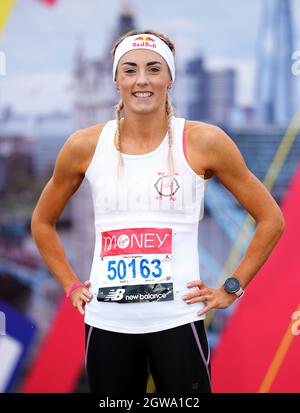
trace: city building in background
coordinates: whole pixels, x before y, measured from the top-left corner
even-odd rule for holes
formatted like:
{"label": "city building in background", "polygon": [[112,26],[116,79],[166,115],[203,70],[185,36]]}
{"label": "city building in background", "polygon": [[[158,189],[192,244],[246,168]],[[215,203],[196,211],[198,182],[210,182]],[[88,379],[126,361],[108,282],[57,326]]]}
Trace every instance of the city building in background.
{"label": "city building in background", "polygon": [[294,49],[294,40],[291,4],[291,0],[266,0],[264,3],[264,11],[261,22],[257,44],[258,48],[256,80],[256,121],[263,124],[275,124],[286,125],[291,120],[295,106],[295,78],[292,73],[291,68],[292,56]]}
{"label": "city building in background", "polygon": [[[49,174],[53,169],[54,163],[59,152],[64,143],[73,130],[74,127],[71,114],[67,112],[55,112],[44,114],[23,114],[16,113],[9,107],[5,107],[0,118],[0,138],[13,139],[16,135],[32,143],[30,150],[33,160],[35,171],[37,175]],[[12,151],[15,149],[12,144]]]}
{"label": "city building in background", "polygon": [[235,106],[236,80],[236,75],[235,70],[231,68],[215,70],[206,70],[203,57],[197,57],[187,62],[186,68],[187,106],[186,118],[193,120],[199,120],[220,125],[228,125],[231,120],[233,110]]}

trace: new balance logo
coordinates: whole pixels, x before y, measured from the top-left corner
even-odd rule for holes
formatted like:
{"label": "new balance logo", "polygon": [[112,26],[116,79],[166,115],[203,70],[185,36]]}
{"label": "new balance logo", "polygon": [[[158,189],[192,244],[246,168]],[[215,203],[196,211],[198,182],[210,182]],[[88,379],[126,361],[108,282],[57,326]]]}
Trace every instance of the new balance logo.
{"label": "new balance logo", "polygon": [[123,299],[125,293],[125,289],[121,289],[119,288],[115,290],[113,289],[110,290],[105,299],[105,301],[111,300],[112,301],[118,301]]}

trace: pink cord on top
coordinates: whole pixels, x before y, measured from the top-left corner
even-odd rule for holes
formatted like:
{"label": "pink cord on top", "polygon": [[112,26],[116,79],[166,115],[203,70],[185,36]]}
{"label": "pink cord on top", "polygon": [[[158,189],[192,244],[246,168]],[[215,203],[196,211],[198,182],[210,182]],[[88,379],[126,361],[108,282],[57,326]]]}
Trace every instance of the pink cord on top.
{"label": "pink cord on top", "polygon": [[186,160],[187,160],[186,145],[186,140],[185,129],[183,129],[183,149]]}

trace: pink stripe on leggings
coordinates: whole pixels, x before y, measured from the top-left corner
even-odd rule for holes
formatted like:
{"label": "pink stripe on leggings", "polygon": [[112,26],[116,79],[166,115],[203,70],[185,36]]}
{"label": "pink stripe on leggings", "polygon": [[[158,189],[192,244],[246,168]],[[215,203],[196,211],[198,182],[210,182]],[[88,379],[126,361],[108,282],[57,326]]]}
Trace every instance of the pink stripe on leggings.
{"label": "pink stripe on leggings", "polygon": [[209,363],[210,353],[209,344],[208,347],[208,357],[206,361],[204,354],[199,338],[198,333],[195,326],[194,322],[191,322],[190,324],[192,328],[197,345],[202,359],[206,369],[210,385],[210,389],[211,387],[211,380],[209,370]]}
{"label": "pink stripe on leggings", "polygon": [[87,365],[87,360],[89,347],[90,339],[93,328],[93,326],[90,326],[88,334],[86,347],[85,362],[85,369]]}

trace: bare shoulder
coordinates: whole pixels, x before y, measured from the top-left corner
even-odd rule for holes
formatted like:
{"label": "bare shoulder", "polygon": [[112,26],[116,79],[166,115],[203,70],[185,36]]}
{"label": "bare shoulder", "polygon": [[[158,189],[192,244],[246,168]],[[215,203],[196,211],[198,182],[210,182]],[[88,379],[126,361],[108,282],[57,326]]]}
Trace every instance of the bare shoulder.
{"label": "bare shoulder", "polygon": [[79,129],[69,136],[66,142],[70,149],[70,155],[75,155],[79,166],[84,174],[95,151],[97,143],[105,123],[102,124],[96,124],[83,129]]}
{"label": "bare shoulder", "polygon": [[198,121],[192,121],[186,120],[186,131],[187,143],[189,146],[188,155],[195,166],[200,165],[200,169],[207,171],[208,177],[215,175],[219,177],[224,174],[225,170],[230,169],[230,163],[234,164],[239,163],[240,166],[239,171],[246,170],[246,166],[243,157],[233,139],[221,128],[215,125]]}
{"label": "bare shoulder", "polygon": [[212,147],[218,143],[222,134],[222,129],[215,125],[206,122],[186,120],[185,127],[186,131],[186,135],[192,145],[196,145],[199,148],[203,149],[207,148]]}
{"label": "bare shoulder", "polygon": [[185,120],[186,143],[187,159],[190,165],[195,172],[200,175],[204,175],[205,178],[211,178],[214,174],[209,161],[211,151],[213,151],[216,144],[217,138],[219,131],[217,126],[207,123],[199,121]]}

